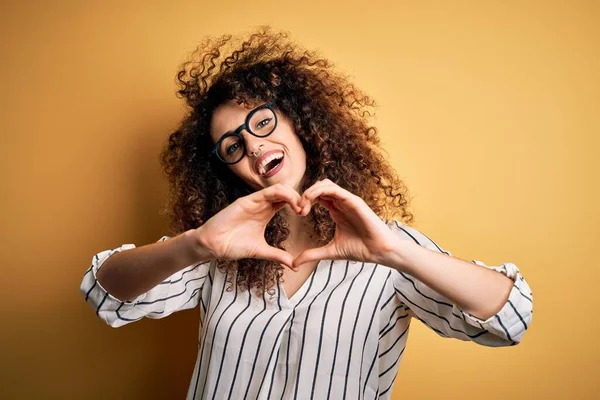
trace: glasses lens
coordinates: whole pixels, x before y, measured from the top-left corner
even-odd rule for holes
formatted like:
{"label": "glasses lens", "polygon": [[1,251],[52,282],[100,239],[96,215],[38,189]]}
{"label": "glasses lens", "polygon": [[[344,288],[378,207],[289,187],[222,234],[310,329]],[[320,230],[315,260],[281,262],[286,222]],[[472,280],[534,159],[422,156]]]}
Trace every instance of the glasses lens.
{"label": "glasses lens", "polygon": [[239,137],[235,136],[229,136],[223,139],[222,139],[218,148],[218,153],[220,158],[227,163],[233,163],[239,161],[243,156],[244,151],[244,147]]}
{"label": "glasses lens", "polygon": [[[276,117],[272,110],[268,108],[262,108],[255,111],[248,122],[248,128],[253,135],[260,137],[264,137],[269,135],[274,131],[276,124]],[[234,163],[242,159],[244,155],[244,145],[241,138],[233,135],[230,135],[221,140],[217,151],[220,158],[227,163]]]}
{"label": "glasses lens", "polygon": [[275,116],[272,110],[268,108],[262,108],[253,113],[248,124],[249,124],[249,128],[252,133],[257,136],[262,137],[266,136],[272,133],[275,127],[276,121]]}

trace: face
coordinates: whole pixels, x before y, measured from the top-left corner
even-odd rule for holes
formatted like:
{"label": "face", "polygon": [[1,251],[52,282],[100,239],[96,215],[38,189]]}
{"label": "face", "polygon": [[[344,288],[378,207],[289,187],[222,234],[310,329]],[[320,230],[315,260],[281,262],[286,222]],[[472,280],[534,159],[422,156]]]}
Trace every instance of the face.
{"label": "face", "polygon": [[[229,169],[255,190],[259,190],[277,183],[287,184],[299,191],[306,168],[306,154],[302,145],[294,130],[290,120],[274,108],[277,115],[277,125],[275,129],[268,137],[256,137],[244,129],[240,133],[246,145],[245,155],[238,163],[226,165]],[[253,107],[247,108],[230,99],[218,107],[213,113],[210,130],[213,146],[224,135],[233,131],[246,121],[246,117]],[[264,154],[273,150],[283,152],[283,157],[279,171],[271,177],[261,175],[256,163]],[[253,156],[252,152],[258,156]]]}

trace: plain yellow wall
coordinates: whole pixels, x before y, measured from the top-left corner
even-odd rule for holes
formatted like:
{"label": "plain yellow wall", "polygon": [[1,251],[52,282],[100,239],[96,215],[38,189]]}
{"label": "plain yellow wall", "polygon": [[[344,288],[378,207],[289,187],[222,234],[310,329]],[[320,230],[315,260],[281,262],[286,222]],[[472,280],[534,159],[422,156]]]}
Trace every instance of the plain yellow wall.
{"label": "plain yellow wall", "polygon": [[378,102],[377,125],[392,162],[411,190],[417,227],[459,258],[482,260],[488,264],[515,262],[533,288],[535,313],[531,329],[517,347],[491,348],[440,337],[415,320],[394,390],[394,399],[587,399],[598,393],[598,276],[599,200],[600,4],[593,1],[486,2],[344,1],[259,2],[87,1],[14,1],[0,5],[1,77],[0,137],[1,205],[1,295],[2,303],[0,399],[65,398],[113,399],[184,398],[197,352],[198,310],[180,312],[162,320],[144,320],[116,330],[104,325],[79,294],[79,284],[95,253],[127,243],[148,244],[166,233],[167,222],[157,213],[168,191],[157,160],[162,143],[184,114],[182,102],[174,96],[176,67],[204,36],[245,31],[263,23],[285,30],[307,47],[319,49]]}

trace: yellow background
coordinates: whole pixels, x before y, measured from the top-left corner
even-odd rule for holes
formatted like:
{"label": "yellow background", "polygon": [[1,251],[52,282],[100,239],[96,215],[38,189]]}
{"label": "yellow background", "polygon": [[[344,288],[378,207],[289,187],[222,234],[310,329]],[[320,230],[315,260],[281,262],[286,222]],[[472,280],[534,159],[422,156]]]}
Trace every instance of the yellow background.
{"label": "yellow background", "polygon": [[378,102],[377,125],[393,164],[410,188],[418,228],[459,258],[482,260],[489,265],[510,262],[517,264],[535,292],[533,324],[518,347],[492,348],[440,337],[415,320],[394,390],[394,399],[588,399],[598,395],[598,262],[599,211],[600,2],[593,1],[418,2],[414,1],[275,1],[178,2],[166,1],[77,1],[5,2],[0,6],[1,78],[0,136],[2,305],[0,398],[16,398],[184,398],[196,358],[197,310],[177,313],[163,320],[145,320],[114,331],[98,319],[79,293],[79,284],[95,253],[127,243],[142,245],[155,241],[166,232],[166,221],[157,214],[168,190],[157,159],[162,143],[184,114],[182,102],[174,96],[176,67],[205,35],[242,32],[263,23],[286,30],[307,47],[319,49]]}

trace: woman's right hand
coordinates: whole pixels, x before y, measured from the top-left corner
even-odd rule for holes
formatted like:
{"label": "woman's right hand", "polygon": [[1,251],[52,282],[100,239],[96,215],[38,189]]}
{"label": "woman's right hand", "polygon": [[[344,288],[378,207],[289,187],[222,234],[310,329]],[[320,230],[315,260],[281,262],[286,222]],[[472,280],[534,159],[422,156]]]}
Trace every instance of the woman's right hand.
{"label": "woman's right hand", "polygon": [[278,183],[238,199],[208,220],[205,224],[195,230],[194,235],[200,244],[212,254],[213,258],[224,259],[231,259],[252,258],[273,260],[291,268],[294,258],[286,251],[268,245],[265,239],[265,230],[268,223],[279,210],[288,204],[293,211],[300,215],[302,210],[300,203],[301,197],[292,187]]}

